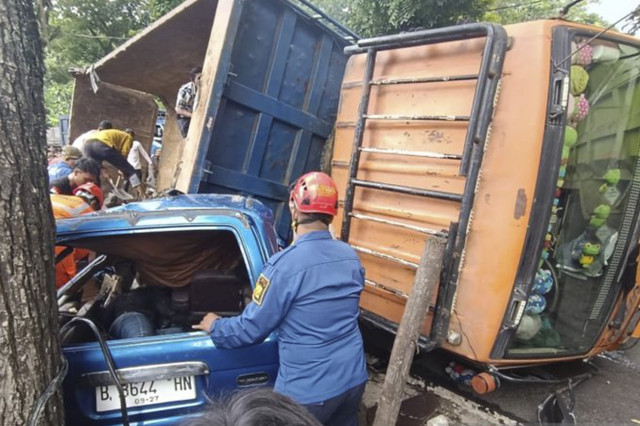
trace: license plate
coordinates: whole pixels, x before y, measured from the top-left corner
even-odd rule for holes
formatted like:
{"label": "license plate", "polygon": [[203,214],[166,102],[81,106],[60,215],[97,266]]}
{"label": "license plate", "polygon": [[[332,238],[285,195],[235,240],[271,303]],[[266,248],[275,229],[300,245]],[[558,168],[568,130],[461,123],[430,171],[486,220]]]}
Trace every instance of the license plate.
{"label": "license plate", "polygon": [[[123,384],[122,387],[127,407],[135,407],[195,399],[196,395],[194,376],[188,376],[169,379]],[[120,409],[120,400],[116,386],[112,385],[106,386],[99,386],[95,388],[96,398],[96,411],[101,412]]]}

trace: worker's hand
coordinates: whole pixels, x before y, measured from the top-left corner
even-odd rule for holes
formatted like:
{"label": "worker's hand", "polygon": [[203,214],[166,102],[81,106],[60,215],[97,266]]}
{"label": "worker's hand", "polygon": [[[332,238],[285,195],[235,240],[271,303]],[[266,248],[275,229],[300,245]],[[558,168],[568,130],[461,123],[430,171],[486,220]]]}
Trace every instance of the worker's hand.
{"label": "worker's hand", "polygon": [[210,332],[212,326],[215,321],[220,318],[219,316],[214,313],[207,313],[203,318],[200,323],[192,326],[193,329],[202,330],[208,332]]}

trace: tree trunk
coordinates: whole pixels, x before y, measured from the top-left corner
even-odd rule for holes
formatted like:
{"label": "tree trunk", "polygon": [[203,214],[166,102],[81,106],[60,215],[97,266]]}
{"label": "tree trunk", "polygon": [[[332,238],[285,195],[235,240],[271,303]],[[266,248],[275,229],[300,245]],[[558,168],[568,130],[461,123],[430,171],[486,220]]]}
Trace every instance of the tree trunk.
{"label": "tree trunk", "polygon": [[[58,372],[61,364],[58,333],[57,305],[54,290],[53,247],[54,232],[50,201],[47,189],[45,119],[43,95],[43,72],[42,47],[32,1],[27,0],[0,0],[0,425],[25,425],[35,402]],[[39,425],[60,425],[64,424],[60,391],[49,402]]]}

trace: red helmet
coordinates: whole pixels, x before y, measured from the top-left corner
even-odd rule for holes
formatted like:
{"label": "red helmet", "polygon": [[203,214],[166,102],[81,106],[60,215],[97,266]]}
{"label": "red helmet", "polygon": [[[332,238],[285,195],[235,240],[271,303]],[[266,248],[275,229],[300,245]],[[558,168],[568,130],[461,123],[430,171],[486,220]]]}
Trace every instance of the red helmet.
{"label": "red helmet", "polygon": [[310,172],[298,178],[290,195],[290,202],[293,202],[298,210],[303,213],[321,213],[335,216],[338,208],[338,192],[336,184],[331,177],[324,173],[320,172]]}
{"label": "red helmet", "polygon": [[99,204],[99,207],[102,207],[103,202],[104,198],[103,193],[99,186],[91,182],[87,182],[75,188],[73,192],[76,196],[80,194],[87,196],[91,199],[92,198],[96,198]]}

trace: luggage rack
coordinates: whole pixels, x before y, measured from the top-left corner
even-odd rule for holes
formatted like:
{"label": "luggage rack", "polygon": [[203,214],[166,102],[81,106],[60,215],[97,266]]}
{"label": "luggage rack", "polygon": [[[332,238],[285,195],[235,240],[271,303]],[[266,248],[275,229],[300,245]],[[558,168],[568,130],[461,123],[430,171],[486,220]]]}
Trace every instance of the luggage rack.
{"label": "luggage rack", "polygon": [[[485,143],[489,130],[507,46],[507,33],[501,25],[478,23],[360,40],[354,45],[345,47],[345,54],[366,54],[365,70],[362,85],[362,93],[355,125],[353,147],[351,152],[340,239],[348,243],[352,219],[375,222],[414,230],[425,234],[447,238],[435,315],[429,340],[431,347],[437,346],[443,341],[448,329],[462,255],[466,240]],[[478,73],[421,78],[373,79],[377,52],[386,50],[478,38],[485,37],[483,53]],[[398,115],[368,114],[372,86],[443,83],[457,81],[477,81],[469,115]],[[460,161],[459,176],[466,177],[463,193],[459,194],[365,180],[357,178],[362,152],[393,156],[418,157]],[[395,149],[381,149],[362,146],[367,120],[438,121],[466,122],[468,127],[462,154],[411,151]],[[450,225],[449,230],[437,230],[414,226],[398,221],[388,220],[353,212],[355,192],[358,187],[457,202],[461,203],[458,221]],[[418,266],[413,263],[388,254],[356,246],[357,251],[413,268]],[[374,283],[381,288],[386,288],[383,283]]]}

